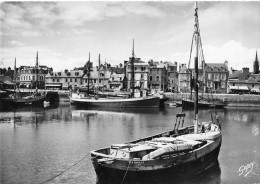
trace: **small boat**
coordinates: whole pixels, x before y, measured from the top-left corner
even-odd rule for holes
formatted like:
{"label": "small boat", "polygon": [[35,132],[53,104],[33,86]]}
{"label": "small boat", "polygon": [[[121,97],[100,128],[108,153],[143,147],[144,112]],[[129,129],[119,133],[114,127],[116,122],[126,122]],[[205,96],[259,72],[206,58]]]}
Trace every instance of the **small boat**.
{"label": "small boat", "polygon": [[[217,108],[222,108],[226,106],[227,106],[227,104],[219,100],[210,101],[205,99],[201,99],[200,101],[199,99],[198,106],[200,108],[208,108],[212,107]],[[189,109],[194,108],[194,100],[188,99],[182,99],[182,108],[185,109]]]}
{"label": "small boat", "polygon": [[46,95],[44,94],[39,96],[35,95],[28,96],[22,97],[15,97],[15,95],[10,95],[6,98],[3,98],[1,99],[4,104],[15,106],[13,105],[20,105],[18,106],[25,105],[43,105],[44,100],[46,99]]}
{"label": "small boat", "polygon": [[[98,178],[98,181],[104,181],[114,183],[132,183],[145,182],[150,183],[154,181],[160,184],[163,180],[170,181],[177,181],[201,173],[214,165],[217,161],[222,141],[222,135],[218,116],[216,114],[216,119],[200,123],[198,117],[198,87],[197,80],[198,62],[199,44],[196,44],[195,71],[195,95],[194,115],[193,124],[183,128],[185,114],[181,113],[176,115],[176,122],[174,128],[171,130],[123,144],[113,144],[109,147],[98,149],[91,152],[91,160]],[[195,17],[195,31],[194,33],[195,41],[198,41],[200,37],[198,25],[197,3],[196,2]]]}

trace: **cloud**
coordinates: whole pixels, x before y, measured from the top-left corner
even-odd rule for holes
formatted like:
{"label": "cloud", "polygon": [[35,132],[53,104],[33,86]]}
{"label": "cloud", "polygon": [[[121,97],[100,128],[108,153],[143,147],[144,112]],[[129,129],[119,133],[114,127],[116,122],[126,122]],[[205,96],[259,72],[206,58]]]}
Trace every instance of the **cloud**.
{"label": "cloud", "polygon": [[260,50],[260,48],[249,48],[245,47],[242,43],[232,40],[223,44],[221,47],[218,47],[210,45],[205,45],[204,49],[204,53],[206,62],[212,63],[216,62],[221,63],[225,61],[226,59],[229,63],[229,67],[233,66],[232,67],[239,70],[243,68],[244,67],[248,67],[251,71],[253,68],[253,63],[255,59],[255,56],[256,50]]}

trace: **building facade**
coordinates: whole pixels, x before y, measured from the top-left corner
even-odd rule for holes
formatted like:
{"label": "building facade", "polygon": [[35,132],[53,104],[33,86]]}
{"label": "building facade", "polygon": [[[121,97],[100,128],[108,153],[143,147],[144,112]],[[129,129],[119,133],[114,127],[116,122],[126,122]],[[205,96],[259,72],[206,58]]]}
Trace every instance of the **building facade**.
{"label": "building facade", "polygon": [[178,75],[177,66],[177,62],[171,63],[172,62],[168,62],[167,69],[168,84],[168,88],[166,88],[170,91],[174,92],[178,92]]}
{"label": "building facade", "polygon": [[60,89],[70,89],[87,88],[89,81],[89,84],[90,88],[97,87],[102,87],[109,88],[109,81],[111,73],[108,69],[104,68],[100,68],[100,72],[97,67],[91,67],[90,70],[89,76],[88,78],[87,72],[82,69],[80,70],[72,70],[70,71],[66,70],[59,72],[50,72],[45,78],[45,84],[46,88],[53,89],[53,88]]}
{"label": "building facade", "polygon": [[204,92],[211,92],[222,93],[226,93],[227,91],[228,78],[229,78],[228,62],[226,60],[223,64],[221,63],[205,63],[205,67],[204,72],[205,81],[204,83],[206,84],[204,88]]}
{"label": "building facade", "polygon": [[[140,89],[145,90],[143,89],[148,89],[148,84],[149,68],[149,64],[142,61],[141,60],[140,58],[135,58],[134,63],[134,87]],[[126,72],[127,86],[127,90],[129,90],[131,89],[132,73],[132,66],[131,61],[132,63],[132,56],[131,58],[130,56],[129,61],[125,62]]]}
{"label": "building facade", "polygon": [[153,65],[149,66],[149,75],[148,88],[151,90],[159,91],[163,91],[167,89],[167,71],[165,67],[161,67],[156,65]]}
{"label": "building facade", "polygon": [[249,72],[249,68],[245,68],[247,67],[243,68],[242,69],[242,70],[237,71],[233,71],[231,75],[229,76],[228,85],[228,92],[231,93],[248,93],[252,92],[252,93],[256,92],[259,93],[260,91],[260,74],[254,74],[254,72],[252,73]]}
{"label": "building facade", "polygon": [[43,88],[44,86],[46,74],[47,75],[51,70],[52,69],[46,66],[42,66],[40,65],[39,67],[29,66],[20,66],[18,69],[18,74],[17,72],[18,78],[18,80],[20,87],[35,88],[37,82],[37,84],[39,88]]}

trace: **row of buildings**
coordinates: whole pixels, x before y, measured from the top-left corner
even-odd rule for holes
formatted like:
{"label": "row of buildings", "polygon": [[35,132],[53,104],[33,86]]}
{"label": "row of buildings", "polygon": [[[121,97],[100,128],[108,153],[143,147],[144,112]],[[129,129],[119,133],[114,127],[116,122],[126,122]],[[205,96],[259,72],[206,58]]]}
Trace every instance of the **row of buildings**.
{"label": "row of buildings", "polygon": [[[20,86],[29,88],[37,86],[41,88],[57,89],[69,89],[93,87],[102,87],[107,89],[130,90],[133,80],[135,88],[145,90],[184,92],[189,92],[193,86],[193,75],[194,70],[187,67],[186,64],[179,64],[179,68],[177,62],[171,62],[169,61],[161,62],[150,60],[146,63],[139,58],[134,57],[134,64],[132,68],[133,57],[118,66],[113,67],[109,64],[105,63],[98,66],[93,66],[93,63],[89,61],[82,67],[71,70],[67,70],[56,72],[53,69],[46,66],[38,65],[38,52],[37,54],[35,67],[29,66],[20,66],[14,73],[17,75],[12,77]],[[254,70],[251,74],[248,68],[244,68],[240,71],[232,69],[229,72],[227,60],[223,63],[204,63],[202,69],[199,70],[199,91],[210,92],[225,93],[231,90],[241,90],[247,88],[248,90],[260,88],[259,63],[257,53],[254,63]],[[133,76],[132,70],[134,70],[134,74]],[[3,74],[3,69],[0,70]],[[9,68],[9,73],[12,73]]]}

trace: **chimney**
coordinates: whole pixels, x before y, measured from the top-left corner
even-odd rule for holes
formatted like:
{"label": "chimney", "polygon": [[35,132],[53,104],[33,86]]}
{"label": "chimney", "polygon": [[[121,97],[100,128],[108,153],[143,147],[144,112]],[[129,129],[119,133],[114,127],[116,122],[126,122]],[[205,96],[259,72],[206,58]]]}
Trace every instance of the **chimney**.
{"label": "chimney", "polygon": [[249,74],[249,68],[245,67],[243,69],[242,67],[243,73],[244,74]]}
{"label": "chimney", "polygon": [[228,61],[225,60],[224,64],[227,69],[228,69]]}

